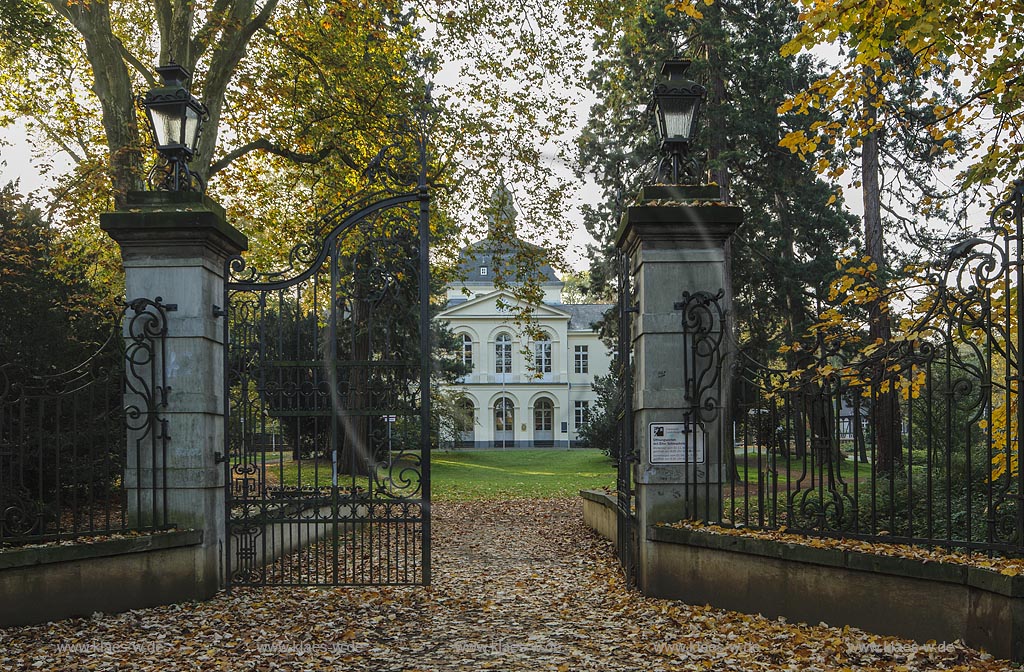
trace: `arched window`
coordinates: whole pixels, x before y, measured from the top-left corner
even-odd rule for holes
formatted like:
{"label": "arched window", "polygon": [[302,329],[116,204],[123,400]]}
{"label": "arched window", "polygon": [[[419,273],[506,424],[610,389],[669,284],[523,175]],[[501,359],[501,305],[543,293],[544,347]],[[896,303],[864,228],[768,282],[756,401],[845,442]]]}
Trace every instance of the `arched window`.
{"label": "arched window", "polygon": [[502,397],[498,399],[494,405],[494,437],[495,443],[503,446],[514,441],[514,430],[515,416],[514,405],[511,399]]}
{"label": "arched window", "polygon": [[457,415],[456,419],[457,431],[464,433],[473,432],[475,424],[475,408],[473,403],[470,399],[462,398],[457,403]]}
{"label": "arched window", "polygon": [[552,345],[550,337],[545,331],[534,341],[535,366],[535,370],[538,375],[549,374],[552,370]]}
{"label": "arched window", "polygon": [[512,341],[511,336],[507,333],[502,333],[497,336],[495,343],[495,373],[500,374],[511,374],[512,370]]}
{"label": "arched window", "polygon": [[473,344],[472,337],[467,333],[462,334],[461,359],[468,372],[473,372]]}

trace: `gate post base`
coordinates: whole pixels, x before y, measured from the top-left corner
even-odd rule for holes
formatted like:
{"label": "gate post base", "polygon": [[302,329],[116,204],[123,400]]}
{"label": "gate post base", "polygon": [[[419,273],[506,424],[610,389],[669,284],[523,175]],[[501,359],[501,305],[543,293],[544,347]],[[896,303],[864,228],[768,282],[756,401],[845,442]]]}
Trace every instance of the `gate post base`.
{"label": "gate post base", "polygon": [[[197,595],[212,595],[223,583],[221,554],[225,533],[225,470],[215,456],[224,450],[224,412],[223,385],[224,366],[223,319],[215,313],[215,307],[223,303],[225,260],[247,249],[247,237],[226,222],[224,208],[198,192],[131,192],[124,210],[101,214],[101,228],[119,244],[124,267],[127,300],[159,297],[167,308],[165,348],[154,363],[166,369],[166,406],[160,410],[167,442],[166,453],[151,450],[150,438],[137,430],[128,429],[129,456],[124,482],[144,490],[129,493],[128,520],[143,520],[154,516],[179,529],[202,530],[202,543],[196,559]],[[132,403],[128,393],[125,404]]]}
{"label": "gate post base", "polygon": [[742,209],[718,203],[718,187],[696,186],[644,187],[636,205],[627,209],[617,235],[617,247],[625,254],[638,305],[629,332],[633,354],[632,428],[638,460],[634,473],[638,554],[638,585],[644,593],[651,580],[649,528],[687,518],[714,520],[722,515],[722,487],[726,451],[732,449],[728,380],[727,314],[731,297],[731,281],[728,270],[728,240],[743,220]]}

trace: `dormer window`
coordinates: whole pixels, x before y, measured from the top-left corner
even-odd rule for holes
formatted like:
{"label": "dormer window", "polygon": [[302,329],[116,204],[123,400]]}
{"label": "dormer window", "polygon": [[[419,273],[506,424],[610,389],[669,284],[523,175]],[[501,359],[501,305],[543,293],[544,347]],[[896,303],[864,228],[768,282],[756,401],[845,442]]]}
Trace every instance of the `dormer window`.
{"label": "dormer window", "polygon": [[479,269],[480,276],[487,276],[488,274],[488,267],[486,266],[480,266]]}

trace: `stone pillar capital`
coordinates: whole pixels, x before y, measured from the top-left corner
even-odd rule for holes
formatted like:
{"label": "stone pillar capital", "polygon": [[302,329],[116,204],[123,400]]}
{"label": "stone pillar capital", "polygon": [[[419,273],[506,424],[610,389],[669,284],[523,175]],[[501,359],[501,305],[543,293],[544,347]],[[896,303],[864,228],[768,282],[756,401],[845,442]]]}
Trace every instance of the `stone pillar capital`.
{"label": "stone pillar capital", "polygon": [[228,223],[222,206],[204,195],[196,192],[129,192],[125,209],[101,214],[100,228],[120,245],[123,258],[127,264],[136,258],[169,258],[198,257],[221,261],[248,249],[247,237]]}
{"label": "stone pillar capital", "polygon": [[742,208],[723,204],[718,195],[718,187],[689,186],[655,186],[642,189],[636,204],[627,208],[616,235],[616,246],[631,256],[639,249],[678,249],[721,248],[743,221]]}

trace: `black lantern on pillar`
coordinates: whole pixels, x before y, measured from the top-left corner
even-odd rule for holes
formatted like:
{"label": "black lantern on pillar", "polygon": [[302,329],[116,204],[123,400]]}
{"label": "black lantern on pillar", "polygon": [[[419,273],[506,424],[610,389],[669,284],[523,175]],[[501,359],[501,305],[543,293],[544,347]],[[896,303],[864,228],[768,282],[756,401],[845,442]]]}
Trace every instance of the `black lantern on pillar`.
{"label": "black lantern on pillar", "polygon": [[203,124],[208,118],[208,109],[190,93],[188,85],[192,75],[184,68],[173,62],[155,69],[163,80],[162,85],[147,92],[142,100],[156,147],[163,161],[155,165],[149,172],[148,179],[151,188],[169,191],[203,191],[205,186],[199,176],[191,172],[188,166],[196,151]]}
{"label": "black lantern on pillar", "polygon": [[692,61],[688,59],[674,59],[663,62],[661,78],[654,87],[653,101],[661,150],[664,155],[657,169],[658,177],[673,184],[679,184],[681,176],[687,176],[694,179],[698,178],[696,164],[689,156],[690,144],[696,134],[705,88],[699,84],[686,78],[686,72]]}

